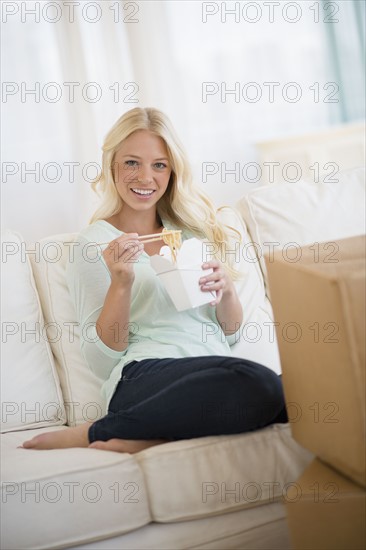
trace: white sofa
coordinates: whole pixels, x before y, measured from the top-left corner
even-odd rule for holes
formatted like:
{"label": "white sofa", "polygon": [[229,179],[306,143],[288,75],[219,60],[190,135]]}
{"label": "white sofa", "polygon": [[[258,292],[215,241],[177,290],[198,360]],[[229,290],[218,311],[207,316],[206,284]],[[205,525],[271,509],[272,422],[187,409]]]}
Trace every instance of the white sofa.
{"label": "white sofa", "polygon": [[[74,234],[52,236],[37,243],[28,243],[24,237],[11,230],[2,233],[2,334],[1,395],[2,399],[1,438],[1,473],[2,489],[1,546],[2,550],[71,548],[92,549],[221,549],[238,548],[263,549],[290,548],[284,506],[288,491],[313,457],[292,439],[289,424],[277,424],[251,433],[176,441],[148,449],[133,455],[84,448],[38,451],[17,448],[24,440],[44,431],[64,430],[85,420],[95,420],[105,413],[99,392],[101,381],[90,372],[79,351],[80,332],[65,283],[65,262],[71,253]],[[285,248],[289,254],[292,246],[341,238],[365,233],[364,170],[356,169],[341,173],[337,183],[315,185],[304,181],[258,187],[237,203],[243,225],[226,211],[221,212],[226,220],[240,228],[243,239],[240,267],[246,277],[236,285],[244,308],[245,322],[240,341],[232,347],[234,354],[262,363],[280,373],[280,363],[262,255],[274,247]],[[25,253],[33,247],[35,254]]]}

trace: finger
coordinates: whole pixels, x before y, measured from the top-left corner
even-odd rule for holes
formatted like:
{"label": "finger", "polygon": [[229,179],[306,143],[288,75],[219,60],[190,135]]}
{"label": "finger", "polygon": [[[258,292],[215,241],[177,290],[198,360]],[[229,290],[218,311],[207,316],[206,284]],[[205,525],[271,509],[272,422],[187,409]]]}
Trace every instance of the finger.
{"label": "finger", "polygon": [[139,246],[137,245],[142,244],[138,239],[128,238],[130,239],[125,239],[117,242],[116,245],[117,246],[119,250],[123,250],[134,247]]}
{"label": "finger", "polygon": [[200,284],[203,284],[210,281],[214,281],[225,278],[225,274],[221,269],[217,269],[210,274],[202,276],[199,280]]}
{"label": "finger", "polygon": [[129,235],[124,235],[116,239],[110,243],[108,248],[110,248],[114,250],[118,250],[119,254],[123,252],[124,250],[129,248],[132,247],[137,246],[141,243],[140,242],[137,238],[137,234],[131,234],[131,236]]}
{"label": "finger", "polygon": [[102,254],[107,254],[111,255],[114,254],[115,256],[119,255],[127,248],[132,245],[134,245],[132,241],[125,242],[127,241],[123,240],[116,239],[116,240],[111,241],[104,250]]}
{"label": "finger", "polygon": [[201,290],[206,291],[217,291],[224,288],[225,286],[225,282],[222,280],[217,280],[219,281],[211,282],[210,282],[201,286]]}
{"label": "finger", "polygon": [[109,242],[107,248],[111,246],[118,246],[127,242],[139,242],[138,239],[138,234],[136,233],[126,233]]}
{"label": "finger", "polygon": [[126,259],[131,257],[136,253],[141,250],[143,250],[143,244],[138,241],[132,242],[134,241],[130,241],[122,243],[118,243],[115,249],[116,256],[118,260],[122,257],[126,262]]}
{"label": "finger", "polygon": [[111,262],[117,263],[121,261],[128,262],[135,261],[138,256],[143,252],[144,248],[142,243],[137,242],[134,246],[130,245],[126,246],[121,246],[121,243],[116,243],[116,246],[111,247],[110,249],[103,254],[106,261]]}
{"label": "finger", "polygon": [[210,260],[210,261],[203,263],[201,267],[203,269],[210,269],[208,268],[217,269],[219,266],[220,268],[220,262],[217,260]]}
{"label": "finger", "polygon": [[124,252],[121,256],[122,261],[125,262],[135,262],[138,258],[144,251],[144,247],[141,243],[136,246],[137,247],[132,247],[124,251]]}

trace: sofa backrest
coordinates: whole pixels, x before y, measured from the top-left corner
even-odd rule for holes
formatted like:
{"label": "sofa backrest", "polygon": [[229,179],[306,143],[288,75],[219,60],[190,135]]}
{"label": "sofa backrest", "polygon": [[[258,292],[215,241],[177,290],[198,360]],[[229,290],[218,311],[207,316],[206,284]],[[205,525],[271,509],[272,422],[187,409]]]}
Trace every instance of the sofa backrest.
{"label": "sofa backrest", "polygon": [[[243,324],[240,330],[237,342],[231,348],[232,354],[264,365],[278,374],[281,374],[281,365],[274,324],[272,307],[266,294],[264,281],[255,248],[252,242],[245,222],[238,211],[234,208],[221,210],[219,216],[221,221],[240,232],[241,238],[241,244],[235,250],[235,266],[243,277],[234,283],[243,309]],[[233,253],[233,246],[229,253]]]}
{"label": "sofa backrest", "polygon": [[38,241],[40,253],[31,255],[31,261],[45,320],[54,326],[54,336],[50,341],[64,397],[68,425],[73,426],[86,421],[94,421],[105,415],[105,405],[100,393],[100,389],[103,382],[90,371],[80,351],[80,327],[66,282],[66,267],[67,261],[73,261],[73,242],[77,234],[72,233],[51,236]]}
{"label": "sofa backrest", "polygon": [[356,122],[337,126],[333,125],[320,131],[298,135],[294,135],[256,143],[262,174],[261,182],[268,185],[288,181],[293,183],[302,179],[317,182],[327,181],[331,184],[331,180],[336,179],[336,172],[348,170],[364,164],[365,158],[365,122]]}
{"label": "sofa backrest", "polygon": [[365,230],[365,168],[360,167],[338,173],[335,181],[331,183],[312,183],[304,181],[274,185],[263,186],[251,191],[238,202],[236,206],[247,225],[252,241],[257,244],[258,256],[268,295],[267,273],[263,254],[271,255],[274,250],[283,250],[284,258],[290,262],[296,259],[295,247],[314,244],[315,249],[317,244],[363,234]]}
{"label": "sofa backrest", "polygon": [[61,389],[51,349],[48,341],[50,328],[45,324],[33,275],[28,256],[25,252],[26,248],[24,240],[18,233],[7,230],[1,234],[1,308],[2,330],[1,379],[1,432],[38,428],[66,424],[66,416]]}

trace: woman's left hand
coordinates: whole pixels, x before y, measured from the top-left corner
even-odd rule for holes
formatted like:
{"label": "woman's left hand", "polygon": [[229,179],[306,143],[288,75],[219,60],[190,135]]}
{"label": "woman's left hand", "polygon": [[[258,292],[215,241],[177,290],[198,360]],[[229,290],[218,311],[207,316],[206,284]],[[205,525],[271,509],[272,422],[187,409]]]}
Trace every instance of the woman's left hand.
{"label": "woman's left hand", "polygon": [[213,272],[204,276],[199,279],[200,289],[205,292],[208,291],[216,291],[216,299],[209,304],[213,306],[219,304],[225,294],[235,292],[235,287],[231,279],[222,265],[218,260],[211,260],[202,264],[202,269],[207,269],[212,268]]}

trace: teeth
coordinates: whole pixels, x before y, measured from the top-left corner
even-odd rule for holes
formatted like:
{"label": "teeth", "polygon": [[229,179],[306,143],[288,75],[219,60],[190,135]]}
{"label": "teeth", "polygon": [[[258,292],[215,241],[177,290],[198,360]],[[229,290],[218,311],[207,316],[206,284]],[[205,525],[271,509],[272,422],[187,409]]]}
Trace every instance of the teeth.
{"label": "teeth", "polygon": [[149,195],[153,193],[155,191],[153,190],[145,190],[137,189],[133,189],[131,190],[138,194],[145,195]]}

